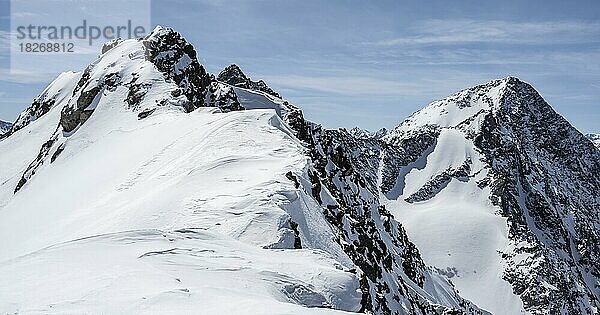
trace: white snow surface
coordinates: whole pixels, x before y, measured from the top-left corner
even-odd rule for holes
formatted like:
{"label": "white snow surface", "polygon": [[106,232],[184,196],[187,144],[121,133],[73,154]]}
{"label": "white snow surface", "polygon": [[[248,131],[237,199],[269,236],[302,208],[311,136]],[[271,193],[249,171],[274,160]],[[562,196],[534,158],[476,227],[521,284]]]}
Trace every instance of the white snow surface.
{"label": "white snow surface", "polygon": [[[110,307],[99,302],[106,298],[116,298],[124,303],[110,303],[116,309],[122,305],[133,311],[158,310],[176,313],[197,306],[208,310],[234,306],[223,302],[224,297],[263,305],[252,309],[259,313],[298,312],[301,308],[288,302],[311,306],[326,306],[353,311],[358,309],[360,300],[357,278],[347,270],[348,261],[341,251],[316,249],[287,250],[294,240],[293,231],[284,227],[290,215],[285,210],[300,212],[302,208],[289,206],[307,197],[297,195],[290,181],[283,176],[288,171],[301,174],[306,163],[299,144],[271,124],[279,118],[270,109],[222,114],[206,108],[187,114],[176,111],[165,111],[140,121],[108,96],[102,99],[92,118],[68,139],[65,149],[54,163],[42,167],[29,183],[15,195],[3,194],[4,205],[0,210],[0,237],[4,240],[0,257],[0,277],[15,281],[3,281],[0,287],[0,309],[8,311],[44,311],[69,312],[86,311],[111,312]],[[326,224],[307,218],[303,224],[312,234],[329,235]],[[187,240],[187,233],[172,231],[193,227],[198,239]],[[73,286],[58,290],[47,290],[54,283],[68,283]],[[153,258],[141,259],[142,254],[154,251],[168,251]],[[306,243],[333,247],[323,242],[303,239]],[[190,283],[185,289],[175,278]],[[17,159],[8,160],[2,155],[2,163],[9,164]],[[242,310],[245,303],[234,303]],[[178,288],[190,290],[182,293]]]}
{"label": "white snow surface", "polygon": [[[90,118],[72,133],[56,133],[61,110],[70,99],[64,98],[50,111],[0,143],[0,280],[0,313],[48,314],[101,313],[119,314],[144,313],[270,314],[331,313],[359,310],[361,297],[358,279],[351,269],[356,268],[334,240],[333,232],[317,209],[315,201],[297,189],[285,175],[289,171],[303,179],[308,162],[301,144],[295,139],[273,109],[261,109],[224,113],[214,108],[201,108],[191,113],[184,113],[172,97],[170,106],[159,106],[151,116],[141,120],[125,103],[127,87],[119,86],[112,90],[104,89],[94,103],[95,110]],[[117,71],[126,83],[136,72],[140,82],[151,82],[139,109],[153,108],[176,87],[140,56],[141,44],[136,40],[123,42],[102,56],[91,72],[91,80],[102,80],[101,74]],[[59,136],[51,155],[59,144],[65,147],[52,164],[47,158],[17,194],[12,193],[22,174],[38,153],[41,147],[53,134]],[[303,249],[294,249],[295,232],[290,227],[290,217],[297,223]]]}

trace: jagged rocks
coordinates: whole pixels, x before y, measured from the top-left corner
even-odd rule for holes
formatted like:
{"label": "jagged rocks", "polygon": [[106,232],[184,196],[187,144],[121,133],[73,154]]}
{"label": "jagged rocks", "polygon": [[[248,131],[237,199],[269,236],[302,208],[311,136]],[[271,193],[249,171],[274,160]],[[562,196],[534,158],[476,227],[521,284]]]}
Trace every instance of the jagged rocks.
{"label": "jagged rocks", "polygon": [[117,38],[104,43],[101,49],[101,54],[104,54],[110,50],[115,47],[123,41],[121,38]]}
{"label": "jagged rocks", "polygon": [[[476,184],[480,190],[490,189],[489,201],[499,209],[498,214],[508,220],[508,237],[512,247],[499,254],[505,262],[504,277],[522,301],[527,311],[536,314],[561,313],[593,313],[598,305],[600,271],[599,198],[600,160],[596,149],[547,105],[531,87],[514,78],[496,81],[457,93],[446,100],[433,104],[434,110],[425,116],[443,121],[419,121],[423,117],[413,116],[398,130],[373,134],[358,130],[328,130],[305,120],[301,110],[283,100],[262,81],[252,81],[235,65],[227,67],[216,79],[207,74],[198,61],[193,47],[179,34],[169,29],[158,28],[142,41],[115,41],[103,46],[101,59],[86,69],[71,90],[62,87],[59,93],[47,93],[35,100],[29,111],[18,120],[21,126],[48,112],[66,93],[69,98],[61,112],[60,127],[41,148],[37,156],[22,175],[14,192],[21,190],[45,161],[55,162],[68,145],[69,136],[90,118],[101,98],[114,96],[141,119],[146,119],[162,106],[176,105],[175,111],[190,112],[201,106],[219,107],[224,112],[245,109],[236,94],[253,90],[273,102],[272,106],[288,126],[280,126],[288,136],[292,134],[304,143],[308,160],[304,182],[290,173],[286,175],[296,189],[319,205],[312,210],[321,212],[335,235],[335,241],[357,268],[352,271],[358,277],[362,294],[362,311],[380,314],[427,314],[484,313],[459,294],[439,273],[458,278],[462,271],[450,265],[437,272],[426,266],[417,247],[410,241],[403,225],[398,223],[382,199],[400,197],[406,169],[425,169],[428,156],[441,144],[440,137],[448,131],[459,132],[483,157],[482,162],[463,151],[453,164],[445,164],[405,197],[405,206],[432,200],[452,182],[467,182],[473,178],[473,164],[486,163]],[[285,219],[280,228],[287,233],[285,248],[303,248],[299,223]],[[114,65],[121,60],[135,64],[135,72],[122,71]],[[427,290],[439,285],[447,295],[440,297]],[[123,45],[132,45],[131,50],[124,49]],[[468,114],[455,116],[455,111]]]}
{"label": "jagged rocks", "polygon": [[100,87],[96,86],[87,91],[82,92],[76,102],[76,106],[68,106],[64,108],[61,114],[60,124],[65,132],[69,132],[73,131],[77,127],[85,122],[89,118],[93,111],[93,109],[87,109],[98,96],[100,91]]}
{"label": "jagged rocks", "polygon": [[274,91],[262,80],[257,81],[253,81],[245,75],[242,71],[236,64],[233,64],[228,66],[218,74],[217,80],[228,84],[236,87],[248,89],[258,91],[264,92],[275,97],[280,98],[280,95]]}
{"label": "jagged rocks", "polygon": [[588,139],[599,149],[600,149],[600,134],[587,134],[586,137]]}
{"label": "jagged rocks", "polygon": [[358,127],[355,127],[349,130],[350,135],[351,133],[355,138],[365,139],[371,138],[376,139],[380,139],[384,137],[386,135],[388,131],[386,128],[382,128],[374,132],[372,132],[368,130],[362,129]]}
{"label": "jagged rocks", "polygon": [[483,313],[476,307],[454,293],[458,308],[437,305],[418,293],[419,288],[426,286],[426,282],[431,281],[430,269],[425,266],[415,245],[409,241],[405,231],[385,207],[379,203],[378,172],[380,165],[380,157],[388,145],[375,138],[358,139],[344,130],[327,130],[304,120],[301,112],[290,105],[285,103],[286,121],[293,129],[297,137],[305,142],[309,150],[308,154],[312,162],[308,173],[311,183],[309,194],[323,207],[323,215],[337,232],[337,241],[345,252],[360,269],[357,271],[363,296],[361,312],[372,312],[376,314],[474,314]]}
{"label": "jagged rocks", "polygon": [[404,200],[411,203],[428,200],[432,198],[449,184],[452,179],[457,179],[463,181],[467,180],[471,171],[470,165],[472,160],[468,159],[459,167],[455,168],[450,167],[430,180],[416,192],[410,195],[410,196]]}
{"label": "jagged rocks", "polygon": [[[597,192],[600,188],[600,154],[589,141],[553,110],[531,86],[511,77],[507,82],[498,111],[488,114],[483,122],[481,134],[475,138],[475,143],[484,155],[492,170],[492,199],[502,210],[503,215],[509,219],[509,232],[514,244],[528,244],[517,246],[514,253],[506,254],[506,258],[526,254],[526,260],[516,260],[506,271],[505,276],[521,297],[527,309],[535,314],[570,313],[590,313],[591,309],[600,305],[599,285],[600,281],[600,219],[598,215],[600,204]],[[543,283],[554,284],[549,287]]]}
{"label": "jagged rocks", "polygon": [[70,72],[66,72],[61,74],[41,93],[33,100],[32,104],[21,113],[14,123],[9,131],[5,132],[3,137],[7,137],[11,134],[23,128],[47,113],[58,103],[71,96],[80,75],[80,73]]}
{"label": "jagged rocks", "polygon": [[13,127],[13,123],[2,121],[0,119],[0,139],[4,138],[5,134],[6,134],[11,131],[12,127]]}
{"label": "jagged rocks", "polygon": [[218,107],[224,112],[243,110],[244,108],[240,103],[234,90],[232,87],[217,81],[213,81],[209,88],[209,92],[205,101],[206,106],[211,107]]}
{"label": "jagged rocks", "polygon": [[164,74],[166,78],[174,81],[180,88],[190,103],[186,108],[187,111],[191,111],[196,108],[206,106],[204,102],[204,96],[208,89],[211,82],[211,77],[206,72],[203,66],[198,62],[196,52],[193,46],[188,42],[177,32],[169,28],[164,28],[157,26],[153,32],[145,38],[142,42],[145,48],[145,58],[152,63]]}
{"label": "jagged rocks", "polygon": [[35,173],[37,170],[44,162],[50,154],[52,148],[56,141],[58,137],[58,133],[55,133],[48,141],[43,144],[38,154],[34,160],[30,163],[25,171],[22,175],[14,190],[14,193],[17,193],[27,182]]}

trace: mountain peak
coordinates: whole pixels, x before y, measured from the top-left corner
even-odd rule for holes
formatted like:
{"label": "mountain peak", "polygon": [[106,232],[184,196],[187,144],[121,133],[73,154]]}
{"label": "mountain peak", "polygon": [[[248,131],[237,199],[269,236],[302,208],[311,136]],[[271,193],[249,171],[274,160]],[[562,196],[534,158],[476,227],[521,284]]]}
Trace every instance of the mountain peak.
{"label": "mountain peak", "polygon": [[380,139],[385,136],[388,132],[389,131],[385,128],[380,128],[380,129],[376,131],[372,131],[364,129],[362,129],[358,127],[354,127],[348,131],[348,132],[356,138],[363,139]]}
{"label": "mountain peak", "polygon": [[462,90],[440,100],[435,101],[410,116],[399,126],[395,130],[401,132],[412,130],[428,125],[443,127],[455,127],[476,132],[479,128],[480,122],[486,114],[500,112],[509,113],[526,112],[530,114],[540,115],[545,111],[553,111],[552,109],[532,86],[516,77],[510,76],[503,78],[497,79]]}
{"label": "mountain peak", "polygon": [[217,80],[221,81],[228,84],[238,87],[242,87],[245,88],[248,84],[249,79],[243,72],[237,64],[231,64],[223,69],[217,76]]}

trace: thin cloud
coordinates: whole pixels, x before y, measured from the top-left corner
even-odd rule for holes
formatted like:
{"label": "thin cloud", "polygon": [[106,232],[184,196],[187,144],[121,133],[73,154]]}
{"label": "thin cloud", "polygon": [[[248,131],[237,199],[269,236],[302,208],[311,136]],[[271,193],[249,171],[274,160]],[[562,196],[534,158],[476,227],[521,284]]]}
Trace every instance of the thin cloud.
{"label": "thin cloud", "polygon": [[409,35],[386,39],[370,43],[381,46],[455,44],[480,43],[529,44],[570,44],[600,42],[600,22],[572,21],[523,22],[494,20],[490,21],[461,19],[457,20],[446,20],[436,19],[419,22],[408,29]]}
{"label": "thin cloud", "polygon": [[299,75],[273,75],[263,77],[267,82],[277,89],[284,89],[296,92],[311,91],[316,95],[324,96],[334,94],[340,96],[370,96],[376,99],[416,97],[423,98],[430,98],[435,95],[445,96],[466,87],[464,82],[483,83],[497,77],[447,70],[435,71],[440,78],[436,79],[432,76],[406,73],[410,80],[395,78],[390,80],[365,76],[365,73],[345,73],[338,75],[319,76]]}
{"label": "thin cloud", "polygon": [[314,76],[292,75],[278,75],[274,76],[268,76],[264,79],[276,85],[297,90],[303,90],[301,89],[344,95],[406,95],[402,92],[409,90],[413,90],[416,86],[402,82],[357,76],[352,77],[344,76]]}
{"label": "thin cloud", "polygon": [[12,71],[9,69],[0,69],[0,82],[16,83],[23,84],[28,84],[44,82],[49,82],[56,77],[56,74],[43,73],[37,72],[20,71],[13,69]]}

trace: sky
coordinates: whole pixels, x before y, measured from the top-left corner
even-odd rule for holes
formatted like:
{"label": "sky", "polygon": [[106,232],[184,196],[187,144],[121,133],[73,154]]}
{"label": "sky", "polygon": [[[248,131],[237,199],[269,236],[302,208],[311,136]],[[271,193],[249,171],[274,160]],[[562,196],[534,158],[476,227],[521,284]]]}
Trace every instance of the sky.
{"label": "sky", "polygon": [[[259,1],[223,1],[219,0],[185,1],[155,1],[151,3],[151,23],[173,27],[195,46],[201,61],[208,71],[215,74],[230,63],[237,63],[251,79],[262,79],[285,98],[302,108],[309,119],[332,128],[357,126],[371,130],[396,126],[413,112],[436,100],[468,87],[506,76],[515,76],[533,85],[548,102],[583,133],[600,132],[600,1],[288,1],[269,0]],[[58,73],[32,74],[12,74],[8,72],[5,57],[0,52],[0,119],[12,121]],[[6,22],[0,17],[0,50],[6,46]],[[6,10],[5,0],[0,0],[0,10]]]}

